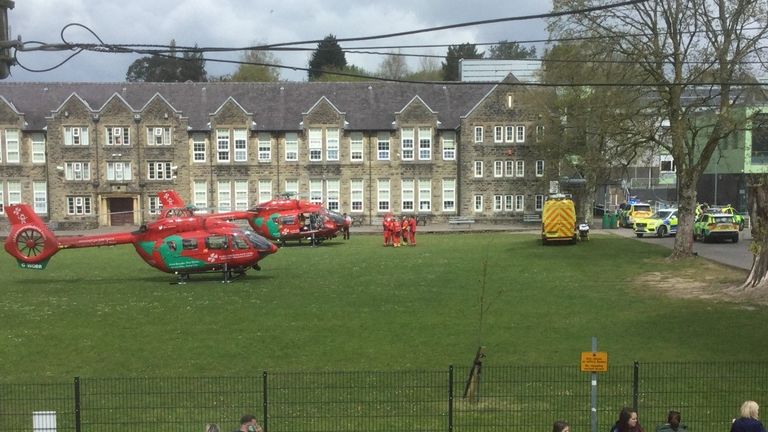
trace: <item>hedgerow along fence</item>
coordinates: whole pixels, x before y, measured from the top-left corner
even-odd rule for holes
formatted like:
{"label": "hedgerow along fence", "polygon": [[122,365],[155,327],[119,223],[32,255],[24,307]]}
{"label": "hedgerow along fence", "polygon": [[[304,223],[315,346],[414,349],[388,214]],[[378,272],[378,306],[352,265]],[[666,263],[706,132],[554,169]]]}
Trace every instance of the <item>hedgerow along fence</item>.
{"label": "hedgerow along fence", "polygon": [[[571,423],[575,431],[591,431],[590,374],[579,371],[578,365],[563,366],[511,366],[482,368],[475,402],[462,397],[470,369],[449,367],[442,370],[292,372],[264,372],[246,377],[75,378],[72,382],[23,384],[0,382],[0,430],[8,432],[35,431],[113,432],[202,431],[207,423],[218,423],[223,432],[237,428],[240,416],[247,413],[257,416],[267,432],[360,432],[364,431],[485,432],[550,430],[553,420],[563,419]],[[768,362],[712,363],[636,363],[621,366],[612,365],[607,372],[598,374],[598,430],[608,430],[623,406],[635,407],[647,431],[664,422],[668,409],[680,410],[691,431],[727,431],[743,400],[768,401]]]}

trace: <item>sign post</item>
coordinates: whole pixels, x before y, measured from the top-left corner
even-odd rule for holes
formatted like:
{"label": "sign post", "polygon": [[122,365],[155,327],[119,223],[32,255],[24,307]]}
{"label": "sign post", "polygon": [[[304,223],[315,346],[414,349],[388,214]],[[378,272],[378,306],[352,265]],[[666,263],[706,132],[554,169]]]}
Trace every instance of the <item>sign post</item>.
{"label": "sign post", "polygon": [[608,368],[608,357],[607,352],[597,352],[597,338],[592,336],[592,352],[581,352],[581,372],[591,372],[591,401],[590,405],[591,417],[591,432],[597,432],[597,372],[607,372]]}

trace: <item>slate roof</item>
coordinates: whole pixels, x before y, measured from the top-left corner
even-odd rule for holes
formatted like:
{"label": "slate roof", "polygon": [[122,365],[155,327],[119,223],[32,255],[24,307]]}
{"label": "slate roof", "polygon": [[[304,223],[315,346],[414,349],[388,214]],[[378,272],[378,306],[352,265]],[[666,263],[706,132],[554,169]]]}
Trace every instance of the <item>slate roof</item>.
{"label": "slate roof", "polygon": [[345,83],[309,83],[291,82],[269,83],[191,83],[0,83],[0,95],[25,116],[28,130],[41,130],[47,124],[45,119],[69,97],[76,94],[86,102],[92,110],[99,110],[116,92],[138,113],[157,93],[164,98],[183,116],[189,118],[189,126],[195,130],[208,130],[209,116],[231,97],[253,116],[256,126],[252,129],[268,131],[298,131],[304,115],[323,95],[346,116],[348,130],[387,130],[393,128],[394,114],[404,108],[416,95],[437,113],[441,129],[457,129],[462,118],[493,88],[494,84],[416,84],[377,82]]}

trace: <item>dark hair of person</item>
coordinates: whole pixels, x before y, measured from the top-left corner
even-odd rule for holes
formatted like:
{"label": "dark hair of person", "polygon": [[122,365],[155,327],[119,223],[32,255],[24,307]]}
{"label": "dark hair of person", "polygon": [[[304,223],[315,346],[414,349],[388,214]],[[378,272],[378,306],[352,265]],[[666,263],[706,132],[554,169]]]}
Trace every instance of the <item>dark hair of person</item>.
{"label": "dark hair of person", "polygon": [[250,422],[256,419],[256,417],[252,415],[243,415],[240,420],[240,425],[245,424]]}
{"label": "dark hair of person", "polygon": [[668,417],[667,421],[672,427],[676,429],[679,425],[681,421],[681,413],[677,411],[673,410],[669,410]]}
{"label": "dark hair of person", "polygon": [[561,432],[567,427],[569,427],[569,424],[567,422],[560,420],[554,422],[552,432]]}

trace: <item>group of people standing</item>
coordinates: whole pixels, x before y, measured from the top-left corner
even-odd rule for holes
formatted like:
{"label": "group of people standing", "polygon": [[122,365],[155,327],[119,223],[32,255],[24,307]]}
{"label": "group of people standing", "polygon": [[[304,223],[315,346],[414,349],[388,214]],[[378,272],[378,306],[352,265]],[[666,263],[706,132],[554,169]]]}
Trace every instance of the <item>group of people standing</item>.
{"label": "group of people standing", "polygon": [[388,246],[399,247],[403,244],[413,246],[417,245],[415,236],[417,223],[415,216],[403,216],[399,218],[391,214],[387,214],[382,221],[384,240],[384,247]]}
{"label": "group of people standing", "polygon": [[[767,432],[763,425],[759,420],[759,407],[757,403],[753,401],[746,401],[741,405],[740,412],[740,417],[733,420],[731,428],[731,432]],[[620,411],[618,419],[609,432],[644,432],[643,428],[640,424],[637,412],[634,408],[625,407]],[[656,432],[688,432],[687,428],[681,421],[681,412],[672,410],[668,414],[667,423],[661,425],[656,428]],[[566,421],[558,420],[553,425],[553,432],[571,432],[571,427]]]}

